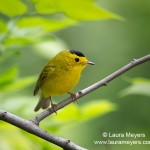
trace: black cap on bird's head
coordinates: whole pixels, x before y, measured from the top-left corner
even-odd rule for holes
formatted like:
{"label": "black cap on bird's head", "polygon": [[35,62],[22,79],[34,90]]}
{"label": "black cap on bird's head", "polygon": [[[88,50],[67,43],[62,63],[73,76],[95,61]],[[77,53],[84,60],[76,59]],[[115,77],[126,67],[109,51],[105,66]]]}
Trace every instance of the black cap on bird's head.
{"label": "black cap on bird's head", "polygon": [[[79,51],[73,49],[73,50],[68,51],[72,54],[74,54],[80,57],[85,57],[83,53]],[[88,62],[84,62],[84,64],[89,64],[93,65],[96,64],[90,61],[86,61]],[[78,61],[80,60],[78,59],[77,57]]]}
{"label": "black cap on bird's head", "polygon": [[70,50],[70,53],[75,54],[78,56],[83,57],[85,57],[84,54],[76,50]]}

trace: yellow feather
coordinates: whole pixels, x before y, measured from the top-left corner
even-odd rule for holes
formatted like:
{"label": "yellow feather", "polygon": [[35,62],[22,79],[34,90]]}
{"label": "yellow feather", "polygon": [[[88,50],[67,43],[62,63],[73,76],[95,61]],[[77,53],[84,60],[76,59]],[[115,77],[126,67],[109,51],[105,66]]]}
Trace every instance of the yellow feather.
{"label": "yellow feather", "polygon": [[[44,105],[44,108],[47,108],[49,105],[49,101],[45,104],[44,100],[45,102],[48,98],[50,101],[50,97],[53,96],[61,95],[71,91],[76,85],[78,82],[79,81],[82,70],[88,65],[86,64],[95,64],[91,62],[87,60],[87,59],[81,52],[74,50],[69,50],[71,51],[65,50],[59,53],[52,59],[51,59],[43,69],[36,84],[36,86],[34,91],[34,95],[36,95],[38,92],[40,88],[41,92],[41,96],[38,105],[36,106],[39,106],[35,108],[35,111],[39,110]],[[45,107],[45,106],[47,103],[47,107]]]}

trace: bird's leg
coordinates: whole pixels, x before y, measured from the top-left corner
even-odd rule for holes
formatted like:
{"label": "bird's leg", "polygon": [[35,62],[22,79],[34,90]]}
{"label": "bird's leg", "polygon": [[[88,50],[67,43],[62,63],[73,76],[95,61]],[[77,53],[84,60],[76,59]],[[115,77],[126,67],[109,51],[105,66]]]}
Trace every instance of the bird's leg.
{"label": "bird's leg", "polygon": [[70,95],[73,101],[73,102],[77,102],[76,95],[75,93],[69,92],[68,92]]}
{"label": "bird's leg", "polygon": [[50,98],[51,108],[53,109],[56,114],[57,114],[57,109],[56,111],[57,105],[53,103],[51,97]]}

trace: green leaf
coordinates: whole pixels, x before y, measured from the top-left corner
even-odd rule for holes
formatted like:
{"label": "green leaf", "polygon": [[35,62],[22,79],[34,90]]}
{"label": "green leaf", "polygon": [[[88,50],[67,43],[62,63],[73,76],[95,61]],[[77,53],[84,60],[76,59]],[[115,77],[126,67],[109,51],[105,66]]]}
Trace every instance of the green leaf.
{"label": "green leaf", "polygon": [[16,67],[13,67],[7,70],[7,71],[0,75],[0,88],[1,90],[5,88],[7,86],[11,84],[12,84],[12,83],[16,77],[18,73],[18,71]]}
{"label": "green leaf", "polygon": [[32,76],[24,77],[20,79],[17,78],[18,73],[18,69],[16,67],[12,67],[1,75],[0,76],[0,91],[3,92],[12,92],[20,90],[27,87],[32,84],[34,83],[37,78],[36,76]]}
{"label": "green leaf", "polygon": [[61,12],[65,14],[67,16],[73,19],[83,21],[93,20],[108,19],[114,18],[115,19],[122,19],[121,17],[115,14],[103,9],[99,7],[91,1],[87,0],[67,0],[47,0],[43,1],[38,1],[36,6],[37,12],[45,14],[50,13],[50,14],[58,12],[60,13]]}
{"label": "green leaf", "polygon": [[0,12],[7,15],[11,17],[24,14],[26,11],[27,13],[27,6],[19,0],[1,0],[0,3]]}
{"label": "green leaf", "polygon": [[71,25],[75,24],[76,22],[70,19],[59,19],[61,20],[54,19],[50,19],[39,17],[26,17],[28,18],[23,18],[17,21],[19,22],[17,23],[20,28],[38,27],[42,29],[44,31],[53,31],[61,29]]}
{"label": "green leaf", "polygon": [[109,19],[113,18],[115,19],[119,19],[122,18],[117,15],[109,12],[97,6],[90,1],[86,0],[71,0],[73,1],[66,0],[62,0],[59,4],[63,12],[68,16],[77,20],[83,21],[96,20],[105,19]]}
{"label": "green leaf", "polygon": [[54,117],[53,116],[53,121],[63,123],[74,120],[78,121],[82,120],[83,121],[89,120],[94,118],[105,114],[109,112],[114,111],[117,109],[117,105],[108,101],[109,100],[92,100],[92,102],[89,102],[82,106],[77,105],[73,104],[68,106],[64,109],[59,111],[59,115]]}
{"label": "green leaf", "polygon": [[150,96],[150,79],[140,78],[133,78],[135,79],[130,79],[130,81],[132,85],[122,91],[121,91],[120,95],[123,96],[125,96],[133,94],[141,95]]}
{"label": "green leaf", "polygon": [[6,32],[7,30],[7,25],[4,21],[0,19],[0,32]]}
{"label": "green leaf", "polygon": [[[35,112],[33,110],[39,98],[37,97],[39,96],[35,97],[34,98],[33,93],[29,94],[27,95],[29,96],[24,96],[22,93],[21,95],[18,91],[17,95],[14,94],[6,97],[5,95],[5,97],[1,95],[0,96],[0,108],[2,109],[6,109],[12,112],[16,112],[15,113],[20,115],[18,116],[25,118],[30,118],[30,117],[35,115]],[[20,111],[23,113],[19,114]]]}
{"label": "green leaf", "polygon": [[34,43],[33,39],[25,37],[18,37],[14,36],[16,37],[9,37],[5,40],[3,44],[6,46],[10,45],[9,46],[11,45],[12,47],[12,45],[17,47],[21,45],[25,45],[29,44]]}
{"label": "green leaf", "polygon": [[37,12],[44,14],[50,13],[49,14],[60,12],[61,10],[59,7],[58,3],[62,1],[63,0],[57,1],[59,0],[47,0],[41,1],[37,0],[36,5],[35,4]]}
{"label": "green leaf", "polygon": [[24,89],[25,88],[29,86],[35,82],[37,78],[36,76],[28,76],[30,77],[25,77],[17,80],[10,84],[4,87],[6,88],[3,88],[3,91],[6,92],[11,92],[9,91],[13,92]]}
{"label": "green leaf", "polygon": [[80,119],[83,120],[89,120],[95,117],[97,117],[103,115],[112,111],[116,111],[117,109],[117,105],[107,100],[92,100],[92,101],[86,104],[81,108],[82,114]]}
{"label": "green leaf", "polygon": [[[34,149],[39,150],[42,148],[40,147],[39,149],[40,143],[39,145],[39,146],[38,146],[32,142],[24,132],[21,132],[21,130],[15,127],[10,125],[7,123],[1,122],[0,125],[0,134],[1,132],[0,136],[1,146],[0,145],[1,149],[2,150],[20,150],[18,149],[23,150],[32,150]],[[19,143],[18,141],[19,139]]]}

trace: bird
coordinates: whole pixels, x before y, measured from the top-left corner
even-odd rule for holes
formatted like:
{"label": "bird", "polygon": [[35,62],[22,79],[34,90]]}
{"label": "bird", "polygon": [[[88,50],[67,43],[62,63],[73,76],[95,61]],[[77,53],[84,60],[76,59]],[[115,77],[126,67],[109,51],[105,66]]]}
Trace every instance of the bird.
{"label": "bird", "polygon": [[50,60],[48,62],[41,72],[35,86],[34,92],[34,96],[38,94],[39,90],[41,91],[41,94],[38,102],[34,110],[35,112],[42,108],[43,109],[47,109],[50,105],[50,103],[52,108],[56,107],[55,106],[55,104],[53,104],[51,97],[54,96],[58,96],[67,93],[71,94],[71,98],[75,96],[75,94],[70,92],[77,84],[79,81],[81,74],[84,69],[88,64],[92,65],[96,64],[87,59],[82,52],[73,49],[71,50],[65,50],[61,51],[54,57]]}

